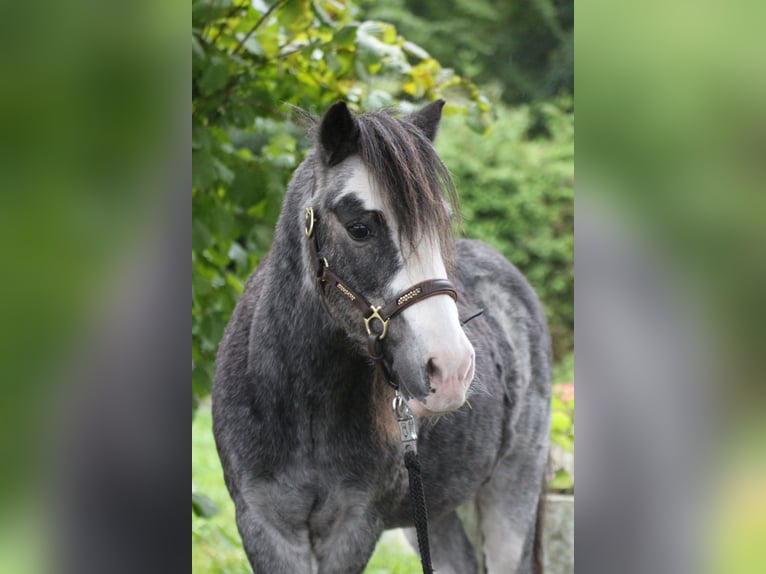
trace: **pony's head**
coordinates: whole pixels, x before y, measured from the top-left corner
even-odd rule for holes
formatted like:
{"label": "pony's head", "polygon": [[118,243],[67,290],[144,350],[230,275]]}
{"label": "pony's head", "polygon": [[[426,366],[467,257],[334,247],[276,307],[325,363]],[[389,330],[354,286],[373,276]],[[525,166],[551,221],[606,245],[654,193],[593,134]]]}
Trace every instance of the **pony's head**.
{"label": "pony's head", "polygon": [[[382,111],[354,116],[342,102],[330,107],[318,126],[313,194],[304,207],[311,208],[316,215],[316,233],[322,256],[343,282],[373,305],[381,306],[403,291],[420,282],[433,279],[447,279],[452,257],[451,206],[455,204],[455,193],[448,172],[431,143],[438,129],[443,101],[437,101],[402,120]],[[387,365],[415,414],[421,416],[452,411],[463,404],[474,374],[474,351],[461,326],[455,301],[446,293],[420,300],[392,318],[380,346]],[[331,286],[323,291],[327,306],[355,345],[366,350],[368,334],[358,308],[350,303],[351,295]]]}

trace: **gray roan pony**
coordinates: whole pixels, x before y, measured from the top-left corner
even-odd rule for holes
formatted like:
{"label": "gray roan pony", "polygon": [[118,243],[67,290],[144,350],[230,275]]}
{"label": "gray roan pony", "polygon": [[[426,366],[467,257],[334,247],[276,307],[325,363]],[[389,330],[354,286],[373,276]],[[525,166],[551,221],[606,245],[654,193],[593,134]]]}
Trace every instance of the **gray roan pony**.
{"label": "gray roan pony", "polygon": [[[540,571],[540,503],[548,445],[551,348],[540,302],[518,270],[485,243],[452,238],[452,212],[455,194],[448,172],[432,146],[444,104],[440,100],[401,120],[386,112],[353,115],[342,101],[331,107],[317,125],[317,142],[294,174],[284,200],[271,251],[251,275],[219,347],[213,397],[214,432],[228,490],[235,503],[238,528],[253,569],[257,574],[362,573],[383,530],[414,525],[397,421],[392,412],[393,388],[386,380],[399,387],[418,424],[417,443],[427,504],[434,569],[439,573],[474,573],[482,561],[488,573]],[[379,338],[383,319],[374,318],[371,337],[353,293],[380,308],[411,286],[432,279],[448,280],[456,287],[457,301],[446,291],[422,299],[391,319],[384,339],[378,341],[385,371],[371,359],[368,338]],[[464,503],[475,508],[481,545],[474,549],[455,509]],[[318,266],[330,270],[343,281],[318,280]],[[462,325],[459,318],[483,307],[484,314]]]}

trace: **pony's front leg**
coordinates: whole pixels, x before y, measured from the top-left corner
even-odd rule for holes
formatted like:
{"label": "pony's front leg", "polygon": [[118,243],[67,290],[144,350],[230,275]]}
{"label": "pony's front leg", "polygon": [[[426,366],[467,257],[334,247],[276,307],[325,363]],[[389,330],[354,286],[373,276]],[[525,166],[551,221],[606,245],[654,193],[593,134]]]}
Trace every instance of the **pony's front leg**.
{"label": "pony's front leg", "polygon": [[484,551],[487,574],[532,574],[538,572],[535,565],[536,537],[543,534],[537,531],[537,521],[547,449],[547,441],[538,451],[514,453],[499,462],[489,482],[479,490],[477,499],[480,516],[480,525],[484,542]]}
{"label": "pony's front leg", "polygon": [[237,504],[236,513],[237,524],[247,557],[255,574],[317,574],[317,562],[311,550],[310,538],[307,530],[296,531],[269,523],[251,507],[246,504]]}
{"label": "pony's front leg", "polygon": [[360,516],[351,518],[347,517],[334,523],[327,536],[315,536],[313,542],[313,549],[319,563],[318,574],[362,574],[375,548],[377,541],[383,530],[383,524],[381,520],[366,516]]}

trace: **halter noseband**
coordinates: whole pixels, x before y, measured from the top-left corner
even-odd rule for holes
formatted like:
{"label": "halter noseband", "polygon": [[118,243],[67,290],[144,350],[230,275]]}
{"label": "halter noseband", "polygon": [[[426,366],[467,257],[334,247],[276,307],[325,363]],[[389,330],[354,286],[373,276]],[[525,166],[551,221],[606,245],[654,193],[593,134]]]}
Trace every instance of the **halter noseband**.
{"label": "halter noseband", "polygon": [[[306,224],[305,233],[308,240],[309,250],[316,267],[316,278],[324,296],[326,285],[331,284],[362,313],[365,328],[367,333],[368,351],[372,359],[382,366],[387,371],[379,344],[387,336],[389,320],[407,308],[428,298],[438,295],[448,295],[457,302],[457,291],[450,281],[443,279],[432,279],[418,283],[399,293],[389,302],[379,306],[372,305],[366,298],[351,287],[330,269],[329,262],[321,254],[318,236],[315,232],[315,225],[318,220],[312,208],[308,207],[305,211]],[[396,384],[392,381],[386,371],[386,380],[396,388]],[[376,321],[380,326],[375,330]]]}

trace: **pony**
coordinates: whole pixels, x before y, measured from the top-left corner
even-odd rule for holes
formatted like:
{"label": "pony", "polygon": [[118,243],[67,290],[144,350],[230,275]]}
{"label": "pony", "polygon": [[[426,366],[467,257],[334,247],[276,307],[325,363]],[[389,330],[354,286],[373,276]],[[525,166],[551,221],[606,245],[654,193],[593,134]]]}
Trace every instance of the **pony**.
{"label": "pony", "polygon": [[[455,238],[456,194],[448,170],[433,147],[445,102],[438,100],[403,118],[387,110],[354,115],[343,101],[332,105],[320,120],[313,120],[314,145],[295,171],[286,192],[270,250],[250,276],[220,341],[212,397],[213,429],[228,491],[235,504],[237,526],[249,561],[257,574],[362,573],[384,529],[403,528],[412,541],[413,522],[399,430],[391,406],[398,392],[414,415],[434,567],[438,573],[475,573],[481,567],[490,574],[540,571],[541,505],[548,448],[551,356],[550,338],[540,302],[522,274],[498,252],[483,242]],[[430,281],[443,286],[388,320],[376,314],[394,295],[406,301],[418,290],[412,285]],[[467,530],[456,509],[473,508],[476,528]],[[460,318],[480,307],[484,313],[463,325]],[[359,313],[370,302],[369,318]]]}

